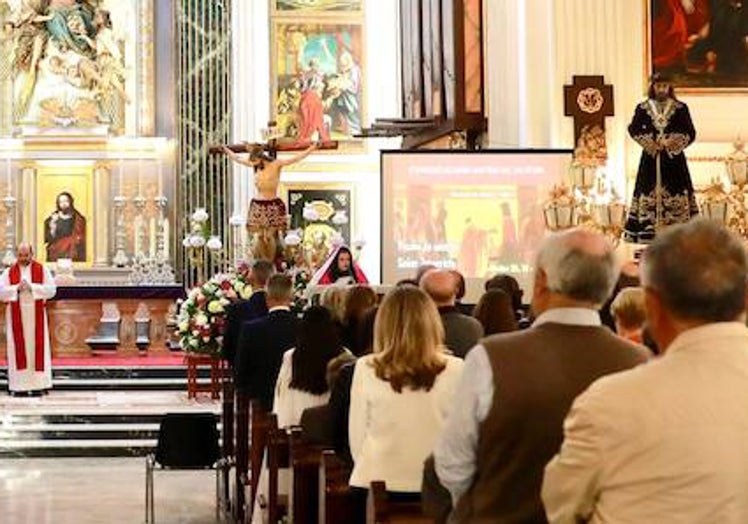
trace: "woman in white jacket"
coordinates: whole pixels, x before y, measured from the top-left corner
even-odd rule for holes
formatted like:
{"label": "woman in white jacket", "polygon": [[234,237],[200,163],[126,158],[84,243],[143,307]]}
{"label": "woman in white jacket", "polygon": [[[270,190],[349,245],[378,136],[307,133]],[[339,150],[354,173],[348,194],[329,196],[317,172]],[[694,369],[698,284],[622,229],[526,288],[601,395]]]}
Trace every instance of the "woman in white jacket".
{"label": "woman in white jacket", "polygon": [[436,306],[424,292],[414,287],[405,286],[393,290],[381,304],[374,327],[374,354],[360,358],[356,363],[351,391],[349,433],[350,444],[354,465],[350,483],[351,487],[368,488],[371,481],[384,480],[389,491],[411,493],[420,492],[424,459],[433,451],[437,437],[441,431],[462,372],[462,360],[448,354],[443,344],[444,331]]}

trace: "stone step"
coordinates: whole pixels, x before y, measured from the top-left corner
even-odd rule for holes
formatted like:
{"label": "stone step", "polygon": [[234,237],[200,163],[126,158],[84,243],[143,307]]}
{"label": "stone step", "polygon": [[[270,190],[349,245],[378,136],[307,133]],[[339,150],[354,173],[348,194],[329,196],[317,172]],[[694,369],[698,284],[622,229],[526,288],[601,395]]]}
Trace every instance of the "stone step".
{"label": "stone step", "polygon": [[166,413],[210,412],[216,415],[219,432],[221,428],[219,417],[221,409],[220,401],[210,400],[205,394],[196,400],[188,399],[185,391],[64,391],[54,390],[45,397],[31,398],[0,396],[0,458],[43,457],[142,456],[151,451],[156,444],[160,421]]}

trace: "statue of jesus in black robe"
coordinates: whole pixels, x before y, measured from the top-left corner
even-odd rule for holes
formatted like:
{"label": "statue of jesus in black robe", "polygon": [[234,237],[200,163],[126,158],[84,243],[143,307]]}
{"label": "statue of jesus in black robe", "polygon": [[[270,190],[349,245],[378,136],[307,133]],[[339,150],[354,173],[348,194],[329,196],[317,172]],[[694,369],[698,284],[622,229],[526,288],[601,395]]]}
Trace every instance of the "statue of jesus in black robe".
{"label": "statue of jesus in black robe", "polygon": [[687,105],[675,98],[672,85],[669,81],[656,75],[650,87],[648,99],[638,105],[629,128],[629,135],[643,147],[634,191],[624,232],[624,240],[633,243],[650,243],[659,231],[670,225],[687,222],[699,213],[684,151],[695,139],[696,134]]}

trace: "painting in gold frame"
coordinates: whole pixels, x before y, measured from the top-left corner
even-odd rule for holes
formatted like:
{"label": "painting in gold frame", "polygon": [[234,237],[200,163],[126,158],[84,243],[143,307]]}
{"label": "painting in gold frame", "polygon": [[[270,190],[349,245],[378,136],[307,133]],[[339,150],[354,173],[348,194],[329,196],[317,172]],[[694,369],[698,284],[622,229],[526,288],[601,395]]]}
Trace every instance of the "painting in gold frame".
{"label": "painting in gold frame", "polygon": [[[291,229],[304,229],[304,237],[302,241],[308,252],[312,253],[312,263],[316,267],[324,261],[332,246],[332,237],[336,232],[340,233],[345,244],[350,245],[355,229],[353,202],[355,197],[353,185],[342,183],[283,183],[280,188],[280,193],[287,203]],[[315,210],[317,218],[312,220],[304,216],[304,207],[309,207]],[[347,221],[342,220],[343,215]],[[325,248],[320,247],[325,243]]]}
{"label": "painting in gold frame", "polygon": [[295,15],[300,14],[326,14],[343,15],[361,13],[364,7],[364,0],[270,0],[273,7],[273,12],[279,14],[291,14]]}
{"label": "painting in gold frame", "polygon": [[748,47],[745,43],[748,36],[748,3],[728,0],[644,0],[646,45],[645,50],[645,61],[647,78],[657,72],[664,73],[671,77],[678,91],[698,94],[715,94],[748,91]]}
{"label": "painting in gold frame", "polygon": [[38,259],[43,262],[55,262],[60,259],[71,258],[76,266],[91,266],[94,258],[94,234],[93,227],[94,203],[93,168],[89,166],[67,166],[41,167],[37,170],[36,188],[36,204],[37,208],[36,229],[36,251]]}
{"label": "painting in gold frame", "polygon": [[304,144],[312,140],[336,140],[341,142],[340,152],[358,151],[364,148],[362,141],[353,136],[360,133],[365,117],[365,81],[364,24],[359,22],[341,22],[323,19],[311,20],[305,17],[303,23],[284,19],[274,21],[272,33],[271,67],[272,71],[273,115],[284,142]]}

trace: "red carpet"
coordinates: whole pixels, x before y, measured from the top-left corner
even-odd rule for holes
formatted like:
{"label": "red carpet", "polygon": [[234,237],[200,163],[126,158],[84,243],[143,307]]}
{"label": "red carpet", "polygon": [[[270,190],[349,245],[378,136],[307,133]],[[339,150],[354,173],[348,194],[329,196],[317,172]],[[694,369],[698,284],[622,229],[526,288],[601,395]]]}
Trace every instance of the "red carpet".
{"label": "red carpet", "polygon": [[[113,366],[130,367],[176,367],[184,365],[184,357],[182,353],[175,353],[170,355],[156,356],[143,356],[123,357],[104,355],[99,354],[89,357],[56,357],[52,359],[52,367],[58,367],[66,366],[71,367],[109,367]],[[0,359],[0,367],[7,367],[7,359]]]}

